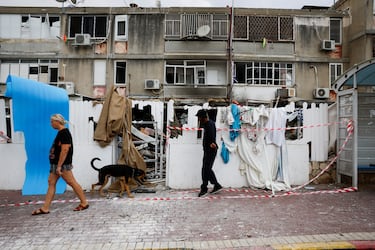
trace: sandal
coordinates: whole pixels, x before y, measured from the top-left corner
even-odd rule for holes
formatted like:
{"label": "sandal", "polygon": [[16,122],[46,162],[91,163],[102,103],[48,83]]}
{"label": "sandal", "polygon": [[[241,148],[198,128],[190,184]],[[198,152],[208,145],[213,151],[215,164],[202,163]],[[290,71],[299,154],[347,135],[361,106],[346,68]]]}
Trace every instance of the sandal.
{"label": "sandal", "polygon": [[43,211],[40,207],[39,209],[33,211],[32,214],[33,215],[39,215],[48,214],[51,212],[47,211]]}
{"label": "sandal", "polygon": [[89,208],[89,204],[88,204],[85,206],[84,206],[80,204],[72,211],[81,211],[86,209]]}

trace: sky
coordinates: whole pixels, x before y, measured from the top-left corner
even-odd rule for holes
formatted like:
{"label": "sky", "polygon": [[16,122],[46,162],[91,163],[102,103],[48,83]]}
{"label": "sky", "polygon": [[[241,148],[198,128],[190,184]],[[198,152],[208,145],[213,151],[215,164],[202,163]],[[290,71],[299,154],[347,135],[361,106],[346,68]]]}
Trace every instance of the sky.
{"label": "sky", "polygon": [[[301,9],[304,5],[308,5],[329,7],[339,0],[77,0],[77,7],[102,6],[107,6],[120,7],[129,6],[130,3],[135,3],[142,7],[156,7],[156,3],[160,1],[161,7],[222,7],[228,6],[255,8],[265,8],[288,9]],[[59,7],[63,5],[60,3],[55,0],[0,0],[0,6],[10,6],[43,7]],[[63,4],[67,7],[72,5],[68,1]]]}

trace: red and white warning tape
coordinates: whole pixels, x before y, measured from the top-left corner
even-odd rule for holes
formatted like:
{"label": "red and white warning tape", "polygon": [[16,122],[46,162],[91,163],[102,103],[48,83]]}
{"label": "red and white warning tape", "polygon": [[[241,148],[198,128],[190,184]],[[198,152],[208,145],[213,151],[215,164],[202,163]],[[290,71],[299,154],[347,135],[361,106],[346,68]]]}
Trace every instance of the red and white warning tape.
{"label": "red and white warning tape", "polygon": [[[332,190],[322,190],[306,192],[294,192],[290,191],[273,195],[274,194],[264,194],[256,195],[258,194],[250,195],[246,195],[240,194],[242,195],[227,196],[223,195],[207,196],[202,198],[194,196],[194,197],[187,196],[177,197],[160,197],[144,198],[140,198],[136,200],[153,201],[166,201],[173,200],[171,201],[180,200],[187,200],[206,199],[210,200],[229,199],[244,199],[265,198],[269,198],[289,196],[303,195],[314,194],[335,194],[353,192],[357,191],[357,188],[353,187],[349,187],[349,188],[338,189]],[[225,191],[227,190],[222,190]]]}
{"label": "red and white warning tape", "polygon": [[[229,131],[240,132],[249,132],[270,131],[276,131],[289,130],[315,128],[324,127],[339,124],[347,124],[350,122],[344,120],[340,122],[323,123],[321,124],[316,124],[301,126],[292,127],[278,128],[243,128],[239,129],[221,128],[217,128],[217,131],[226,131],[231,132]],[[168,126],[167,129],[170,133],[171,130],[186,131],[196,131],[203,130],[203,128],[189,127],[182,127]]]}
{"label": "red and white warning tape", "polygon": [[[353,187],[346,188],[330,190],[322,190],[306,192],[296,192],[290,191],[277,194],[253,194],[221,195],[211,195],[201,198],[196,196],[196,191],[193,196],[164,197],[137,197],[133,199],[119,199],[119,201],[130,201],[128,202],[137,201],[169,201],[192,200],[196,200],[200,199],[209,200],[239,199],[250,199],[269,198],[291,196],[309,195],[316,194],[337,194],[353,192],[357,191],[357,188]],[[26,202],[23,202],[11,204],[0,204],[0,207],[18,207],[28,205],[34,205],[43,204],[45,201],[30,201]],[[77,199],[69,199],[65,200],[54,200],[53,203],[76,203],[80,201]],[[239,189],[225,189],[221,192],[250,192],[253,190]],[[109,199],[88,199],[89,202],[103,202]]]}
{"label": "red and white warning tape", "polygon": [[322,175],[330,168],[332,167],[334,162],[336,162],[336,161],[344,149],[346,145],[349,140],[350,136],[353,134],[354,130],[353,122],[351,119],[347,124],[347,133],[348,133],[344,141],[335,157],[331,160],[329,164],[318,174],[313,178],[304,184],[301,185],[296,187],[292,188],[292,190],[296,190],[304,187],[308,185],[316,180]]}
{"label": "red and white warning tape", "polygon": [[[354,131],[353,122],[352,120],[348,121],[344,121],[347,123],[347,136],[345,140],[338,153],[324,169],[315,177],[304,184],[293,188],[289,191],[283,193],[275,194],[247,195],[225,196],[208,196],[203,198],[195,197],[184,196],[176,197],[147,197],[131,199],[128,200],[147,201],[155,201],[184,200],[207,199],[215,200],[220,199],[253,198],[267,198],[299,195],[314,194],[330,194],[345,193],[350,192],[357,191],[357,187],[352,187],[340,189],[332,190],[323,190],[307,192],[293,192],[304,187],[311,183],[317,179],[326,171],[330,168],[340,155],[342,152]],[[30,205],[43,204],[45,201],[26,201],[28,202],[23,202],[11,204],[0,204],[0,207],[17,207],[26,205]],[[69,199],[65,200],[54,200],[53,203],[65,203],[78,202],[78,199]],[[223,191],[230,192],[250,192],[250,189],[226,189]],[[333,123],[325,124],[311,126],[302,126],[302,128],[307,128],[325,126],[332,125]],[[89,202],[99,201],[103,201],[106,199],[90,199]],[[186,193],[193,191],[182,191]],[[201,130],[197,128],[193,130]],[[170,132],[169,128],[172,127],[168,127],[168,131]]]}
{"label": "red and white warning tape", "polygon": [[[249,129],[236,129],[220,128],[216,130],[219,131],[240,131],[242,132],[249,131],[253,132],[258,131],[272,131],[277,130],[279,131],[284,130],[288,130],[304,128],[315,128],[334,125],[337,124],[346,124],[347,130],[347,136],[343,144],[340,148],[338,153],[325,168],[317,175],[306,183],[296,187],[292,188],[292,190],[297,190],[302,188],[308,185],[316,180],[322,175],[330,168],[331,168],[334,162],[335,162],[342,152],[354,131],[353,122],[352,120],[344,120],[340,122],[333,122],[329,123],[312,125],[295,127],[277,128],[267,128],[257,129],[253,128]],[[167,142],[169,137],[171,130],[176,129],[174,130],[194,131],[201,130],[201,128],[191,128],[171,127],[167,127]]]}
{"label": "red and white warning tape", "polygon": [[7,141],[5,142],[10,142],[11,141],[11,137],[10,139],[3,131],[0,131],[0,142]]}
{"label": "red and white warning tape", "polygon": [[[28,201],[16,203],[4,204],[0,204],[0,207],[18,207],[28,205],[35,205],[42,204],[45,202],[41,200],[38,201]],[[79,202],[79,199],[67,199],[63,200],[59,199],[60,200],[53,200],[52,203],[74,203]],[[91,199],[90,201],[92,202],[97,201],[103,201],[103,199]]]}

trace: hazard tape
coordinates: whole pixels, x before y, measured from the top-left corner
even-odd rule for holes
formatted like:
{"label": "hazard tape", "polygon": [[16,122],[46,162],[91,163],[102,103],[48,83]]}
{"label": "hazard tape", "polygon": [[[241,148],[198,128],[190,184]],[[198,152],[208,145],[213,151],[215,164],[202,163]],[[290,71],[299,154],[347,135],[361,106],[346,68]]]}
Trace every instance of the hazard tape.
{"label": "hazard tape", "polygon": [[[339,194],[344,193],[355,192],[359,190],[355,187],[350,187],[346,188],[330,190],[321,190],[305,192],[299,192],[289,191],[277,194],[251,194],[229,195],[211,195],[203,197],[191,196],[165,197],[139,197],[128,199],[117,199],[120,201],[169,201],[192,200],[196,200],[200,199],[209,200],[214,200],[237,199],[250,199],[269,198],[273,198],[291,196],[311,195],[318,194]],[[29,205],[34,205],[43,204],[45,201],[28,201],[24,202],[9,204],[0,204],[0,207],[19,207]],[[79,202],[79,199],[67,199],[65,200],[55,200],[51,203],[75,203]],[[230,192],[234,193],[239,192],[250,192],[254,190],[238,189],[224,189],[220,192]],[[88,199],[88,202],[99,202],[108,201],[108,199]],[[198,194],[195,191],[194,194]]]}
{"label": "hazard tape", "polygon": [[[315,128],[334,125],[337,124],[346,124],[347,136],[344,141],[342,146],[341,146],[339,151],[337,154],[325,168],[318,174],[313,178],[307,182],[299,186],[292,188],[292,190],[297,190],[302,188],[308,185],[319,178],[322,175],[330,168],[331,168],[333,164],[338,158],[341,154],[346,145],[349,140],[350,136],[353,134],[354,130],[353,120],[349,120],[345,119],[343,121],[339,122],[333,122],[329,123],[319,124],[304,126],[293,127],[279,128],[267,128],[257,129],[253,128],[249,129],[231,129],[225,128],[217,129],[217,131],[239,131],[244,132],[249,131],[253,132],[258,131],[278,131],[296,129],[305,128]],[[191,131],[195,131],[202,130],[202,128],[189,128],[173,127],[169,127],[168,125],[167,130],[167,142],[169,137],[171,129],[182,130]]]}
{"label": "hazard tape", "polygon": [[[217,128],[217,131],[238,132],[255,132],[266,131],[264,132],[271,131],[278,131],[289,130],[302,129],[317,128],[335,125],[338,124],[348,124],[346,125],[352,124],[352,122],[347,120],[344,120],[340,122],[332,122],[328,123],[316,124],[300,126],[291,127],[279,128],[243,128],[239,129],[221,128]],[[198,131],[203,130],[203,128],[189,127],[185,127],[167,126],[167,132],[170,132],[171,130],[188,131]]]}
{"label": "hazard tape", "polygon": [[191,197],[187,196],[177,197],[158,197],[142,198],[138,198],[135,200],[152,201],[169,201],[188,200],[207,199],[205,200],[239,199],[249,199],[266,198],[270,198],[290,196],[308,195],[319,194],[336,194],[353,192],[358,191],[358,189],[354,187],[350,187],[346,188],[331,190],[323,190],[304,192],[297,192],[289,191],[279,194],[274,194],[246,195],[239,195],[229,196],[217,195],[213,196],[211,195],[203,197],[196,197],[198,196]]}
{"label": "hazard tape", "polygon": [[[244,188],[226,188],[219,191],[222,193],[258,193],[260,192],[269,193],[269,191],[262,189]],[[200,189],[192,189],[188,190],[173,190],[169,192],[172,194],[185,194],[196,193],[200,191]]]}
{"label": "hazard tape", "polygon": [[[237,129],[223,128],[219,128],[215,129],[218,131],[231,132],[252,132],[250,133],[265,131],[265,132],[272,131],[283,131],[301,129],[306,129],[317,128],[335,125],[340,124],[347,124],[348,127],[352,127],[353,123],[353,121],[345,119],[344,119],[340,122],[332,122],[328,123],[316,124],[300,126],[291,127],[279,128],[245,128]],[[170,136],[171,134],[171,130],[186,131],[202,131],[203,129],[204,128],[189,127],[185,127],[167,126],[166,145],[166,147],[169,143]]]}
{"label": "hazard tape", "polygon": [[[165,197],[143,198],[136,198],[131,200],[142,200],[146,201],[155,200],[155,201],[162,200],[181,200],[208,199],[224,199],[247,198],[265,198],[280,197],[294,195],[319,194],[326,194],[345,193],[359,190],[355,187],[333,190],[325,190],[306,192],[293,192],[308,185],[317,179],[333,165],[342,152],[354,131],[353,120],[348,121],[344,121],[347,123],[347,130],[348,134],[345,140],[338,153],[324,169],[315,177],[304,184],[293,188],[290,191],[280,194],[250,195],[230,196],[210,196],[201,198],[199,197]],[[29,201],[25,202],[11,204],[0,204],[0,207],[17,207],[26,205],[30,205],[43,204],[45,201]],[[78,199],[71,199],[69,200],[55,200],[51,203],[61,203],[78,202]],[[240,189],[231,189],[227,189],[227,192],[238,192]],[[103,199],[91,199],[90,202],[99,201],[103,201]],[[244,191],[249,189],[241,189],[244,193],[249,191]],[[315,125],[314,127],[323,126],[321,125]],[[183,191],[186,192],[192,192],[190,191]]]}
{"label": "hazard tape", "polygon": [[334,157],[324,169],[313,178],[307,182],[299,186],[292,188],[292,190],[297,190],[302,188],[308,185],[319,178],[322,175],[329,169],[331,168],[341,154],[349,140],[350,136],[353,134],[354,130],[353,122],[351,119],[347,124],[347,133],[348,133],[344,141],[335,157]]}
{"label": "hazard tape", "polygon": [[[38,201],[28,201],[16,203],[10,204],[0,204],[0,207],[18,207],[28,205],[33,205],[44,204],[44,201],[40,200]],[[79,199],[75,198],[76,199],[54,200],[53,199],[52,203],[74,203],[79,202]],[[88,201],[92,201],[90,202],[98,201],[103,201],[103,199],[92,199]]]}
{"label": "hazard tape", "polygon": [[11,138],[10,138],[2,131],[0,131],[0,142],[10,142],[11,140]]}

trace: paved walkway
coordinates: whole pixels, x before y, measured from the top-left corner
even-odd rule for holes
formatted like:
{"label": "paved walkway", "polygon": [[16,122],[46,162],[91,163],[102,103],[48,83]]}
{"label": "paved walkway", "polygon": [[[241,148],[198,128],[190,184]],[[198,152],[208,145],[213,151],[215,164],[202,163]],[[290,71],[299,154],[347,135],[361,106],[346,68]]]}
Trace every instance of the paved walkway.
{"label": "paved walkway", "polygon": [[375,189],[355,191],[335,186],[314,186],[313,189],[305,189],[294,192],[279,192],[274,196],[269,192],[263,190],[241,189],[224,189],[221,193],[201,198],[196,197],[198,190],[169,190],[158,186],[155,193],[135,193],[135,198],[117,197],[113,194],[106,199],[96,194],[87,193],[90,203],[90,208],[80,212],[72,212],[77,203],[74,194],[68,191],[62,195],[56,195],[50,214],[31,217],[31,211],[41,206],[44,196],[22,196],[19,191],[0,191],[0,249],[186,249],[375,249]]}

